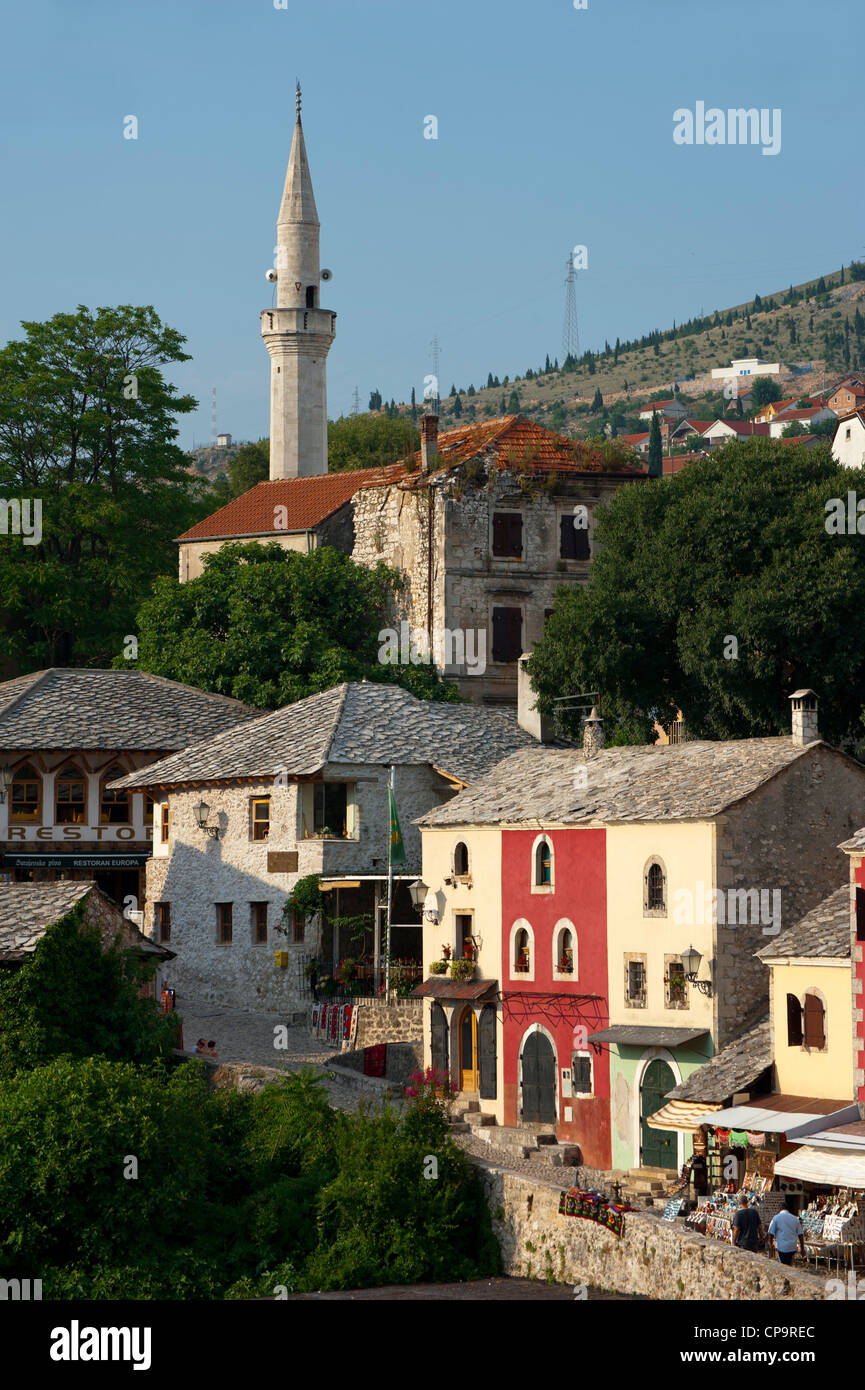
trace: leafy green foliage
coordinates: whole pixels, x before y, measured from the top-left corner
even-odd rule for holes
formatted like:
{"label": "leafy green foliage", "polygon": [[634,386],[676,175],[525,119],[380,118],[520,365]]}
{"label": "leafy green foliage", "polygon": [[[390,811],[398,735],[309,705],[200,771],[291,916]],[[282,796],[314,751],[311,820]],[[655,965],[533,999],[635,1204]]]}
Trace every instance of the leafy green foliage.
{"label": "leafy green foliage", "polygon": [[[865,686],[861,615],[865,608],[865,553],[858,535],[828,535],[825,502],[865,490],[863,474],[838,467],[825,443],[806,450],[759,438],[726,445],[674,477],[620,488],[612,502],[595,514],[599,547],[590,587],[562,589],[528,667],[544,712],[552,712],[552,700],[570,691],[601,690],[607,741],[647,742],[654,716],[667,723],[681,708],[691,735],[718,739],[780,734],[789,731],[789,695],[796,687],[813,686],[821,697],[821,728],[828,739],[856,744],[862,739],[862,690]],[[725,637],[738,638],[738,660],[724,659]]]}
{"label": "leafy green foliage", "polygon": [[758,413],[769,404],[782,398],[783,393],[778,381],[770,377],[758,376],[753,379],[751,393],[751,405],[752,413]]}
{"label": "leafy green foliage", "polygon": [[164,365],[188,360],[182,335],[162,324],[152,308],[119,307],[90,310],[80,305],[75,313],[59,313],[45,323],[24,322],[25,337],[0,349],[0,495],[42,501],[42,536],[38,544],[6,543],[0,552],[0,580],[4,612],[0,632],[0,654],[27,670],[54,665],[107,665],[122,648],[124,636],[134,630],[134,609],[155,576],[176,570],[175,536],[205,514],[203,485],[190,477],[185,456],[176,444],[176,416],[195,409],[194,398],[180,395],[162,375]]}
{"label": "leafy green foliage", "polygon": [[330,472],[362,468],[379,467],[396,462],[415,452],[420,446],[419,433],[411,421],[396,414],[393,418],[374,414],[343,417],[328,423],[328,464]]}
{"label": "leafy green foliage", "polygon": [[277,544],[237,543],[204,557],[204,573],[186,584],[169,577],[158,580],[138,614],[139,668],[264,708],[278,707],[346,681],[368,680],[402,685],[423,699],[457,700],[456,687],[439,679],[432,665],[388,665],[378,661],[379,639],[389,601],[401,581],[398,575],[381,564],[371,570],[331,547],[321,547],[307,555],[286,550]]}
{"label": "leafy green foliage", "polygon": [[77,1058],[99,1053],[107,1058],[146,1061],[169,1055],[175,1041],[175,1022],[161,1014],[154,1000],[139,996],[140,985],[156,968],[115,944],[104,951],[97,926],[82,922],[84,903],[79,903],[63,918],[48,929],[32,955],[19,969],[0,972],[0,1077],[19,1069],[36,1067],[64,1053]]}
{"label": "leafy green foliage", "polygon": [[[280,1284],[290,1291],[436,1279],[468,1278],[499,1272],[498,1256],[482,1191],[469,1162],[448,1137],[444,1107],[427,1102],[399,1117],[393,1113],[342,1115],[330,1109],[321,1084],[303,1072],[255,1095],[209,1089],[203,1065],[194,1061],[171,1072],[97,1058],[63,1058],[8,1079],[0,1091],[0,1276],[42,1278],[44,1295],[53,1298],[271,1298]],[[438,1160],[438,1178],[424,1178],[425,1158],[431,1152]],[[137,1158],[137,1176],[127,1176],[129,1156]]]}

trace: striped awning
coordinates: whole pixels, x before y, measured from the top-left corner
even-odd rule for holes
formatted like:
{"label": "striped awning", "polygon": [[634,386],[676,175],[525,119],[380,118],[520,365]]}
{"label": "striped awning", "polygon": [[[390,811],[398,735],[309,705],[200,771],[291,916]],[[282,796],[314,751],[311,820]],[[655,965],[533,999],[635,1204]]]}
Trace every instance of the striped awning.
{"label": "striped awning", "polygon": [[849,1151],[840,1149],[818,1148],[806,1144],[801,1146],[785,1157],[775,1161],[774,1174],[817,1184],[858,1189],[865,1189],[865,1151]]}
{"label": "striped awning", "polygon": [[664,1130],[679,1130],[696,1132],[703,1124],[708,1122],[708,1116],[722,1108],[720,1103],[703,1103],[674,1100],[667,1103],[663,1108],[647,1118],[648,1126]]}

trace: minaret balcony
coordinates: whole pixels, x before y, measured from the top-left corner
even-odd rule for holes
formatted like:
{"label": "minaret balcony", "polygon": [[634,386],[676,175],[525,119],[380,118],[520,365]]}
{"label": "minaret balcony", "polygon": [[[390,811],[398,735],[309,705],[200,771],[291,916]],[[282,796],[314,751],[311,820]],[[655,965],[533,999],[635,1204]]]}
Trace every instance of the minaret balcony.
{"label": "minaret balcony", "polygon": [[325,309],[315,308],[283,308],[264,309],[261,313],[261,333],[263,338],[274,337],[287,334],[295,335],[312,334],[332,340],[335,335],[336,313]]}

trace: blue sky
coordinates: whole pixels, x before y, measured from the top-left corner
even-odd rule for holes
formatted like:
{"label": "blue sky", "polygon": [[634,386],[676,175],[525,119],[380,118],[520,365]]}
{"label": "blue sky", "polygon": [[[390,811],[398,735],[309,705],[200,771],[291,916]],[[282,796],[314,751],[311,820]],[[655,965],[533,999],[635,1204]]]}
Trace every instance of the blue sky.
{"label": "blue sky", "polygon": [[[442,389],[517,373],[560,353],[566,256],[576,243],[588,246],[588,266],[577,282],[581,346],[596,347],[813,277],[865,253],[859,143],[863,122],[860,4],[853,0],[730,0],[719,6],[692,0],[591,0],[579,11],[567,0],[291,0],[279,11],[271,0],[46,0],[6,9],[0,108],[0,154],[5,210],[0,233],[0,338],[17,337],[20,319],[41,319],[79,304],[152,303],[163,320],[186,335],[192,358],[174,377],[202,406],[182,424],[181,444],[210,440],[212,388],[217,391],[217,426],[241,439],[268,431],[268,357],[259,336],[259,311],[272,302],[263,274],[272,263],[276,218],[290,145],[296,76],[304,88],[304,127],[322,230],[322,263],[335,273],[321,300],[340,315],[328,370],[329,415],[350,411],[356,385],[364,410],[372,387],[404,400],[431,370],[430,340],[440,340]],[[783,146],[775,158],[752,146],[676,146],[672,112],[699,102],[718,107],[781,108]],[[123,118],[138,116],[139,140],[123,139]],[[424,117],[438,118],[438,140],[424,140]]]}

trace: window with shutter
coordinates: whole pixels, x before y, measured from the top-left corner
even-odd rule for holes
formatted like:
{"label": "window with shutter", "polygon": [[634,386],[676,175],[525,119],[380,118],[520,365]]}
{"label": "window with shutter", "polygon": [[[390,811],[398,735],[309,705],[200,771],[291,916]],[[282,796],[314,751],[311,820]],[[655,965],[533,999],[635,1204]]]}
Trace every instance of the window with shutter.
{"label": "window with shutter", "polygon": [[825,1011],[822,1001],[815,995],[806,993],[804,1010],[805,1028],[805,1047],[822,1049],[825,1044]]}
{"label": "window with shutter", "polygon": [[590,1056],[581,1054],[572,1053],[572,1095],[592,1095],[592,1068]]}
{"label": "window with shutter", "polygon": [[787,1024],[788,1046],[801,1046],[803,1040],[802,1023],[802,1007],[796,994],[788,993],[786,997],[787,1001]]}
{"label": "window with shutter", "polygon": [[511,663],[518,660],[522,649],[522,623],[521,610],[516,608],[493,607],[493,628],[492,661],[503,663]]}
{"label": "window with shutter", "polygon": [[522,558],[522,515],[512,513],[495,513],[493,517],[493,556],[501,558]]}
{"label": "window with shutter", "polygon": [[561,517],[560,524],[560,558],[584,561],[590,559],[590,551],[589,536],[587,528],[574,526],[574,517],[570,514]]}

